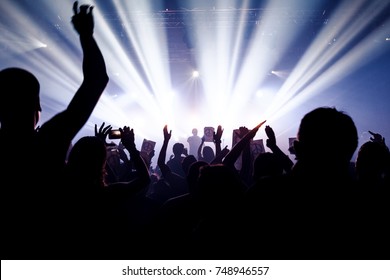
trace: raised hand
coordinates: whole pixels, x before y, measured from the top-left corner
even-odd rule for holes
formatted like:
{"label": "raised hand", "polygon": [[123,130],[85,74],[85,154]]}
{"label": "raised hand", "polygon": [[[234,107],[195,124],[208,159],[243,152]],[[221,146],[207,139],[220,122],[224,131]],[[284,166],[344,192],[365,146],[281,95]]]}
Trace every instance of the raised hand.
{"label": "raised hand", "polygon": [[92,12],[92,11],[94,7],[89,5],[82,5],[78,8],[78,1],[74,1],[73,8],[74,14],[71,21],[75,29],[79,34],[80,35],[93,35],[94,23]]}
{"label": "raised hand", "polygon": [[168,133],[168,128],[166,124],[163,129],[164,139],[159,155],[157,164],[163,174],[167,175],[171,173],[171,171],[165,161],[166,157],[166,153],[168,144],[171,137],[171,129]]}
{"label": "raised hand", "polygon": [[221,143],[221,139],[223,132],[222,126],[220,124],[217,128],[217,132],[213,132],[213,139],[215,143]]}
{"label": "raised hand", "polygon": [[272,128],[268,125],[265,127],[265,131],[268,138],[266,141],[266,146],[272,149],[273,148],[276,146],[276,139],[275,134]]}
{"label": "raised hand", "polygon": [[372,132],[373,131],[367,131],[373,136],[369,138],[371,139],[370,140],[373,142],[377,142],[383,144],[385,144],[385,140],[384,136],[383,138],[381,134]]}
{"label": "raised hand", "polygon": [[105,126],[105,122],[103,122],[99,128],[99,131],[97,128],[97,124],[95,124],[95,136],[99,138],[106,144],[107,144],[106,141],[107,136],[111,130],[112,128],[112,126],[110,125]]}
{"label": "raised hand", "polygon": [[168,129],[166,124],[163,129],[164,139],[164,141],[169,141],[171,137],[172,130],[169,131],[169,133],[168,133]]}
{"label": "raised hand", "polygon": [[122,144],[127,148],[125,149],[134,148],[135,146],[135,138],[133,129],[129,129],[131,128],[127,126],[124,126],[123,129],[121,128],[118,129],[121,131],[121,140]]}
{"label": "raised hand", "polygon": [[235,132],[235,133],[239,139],[242,139],[249,131],[249,129],[247,127],[243,126],[241,127],[239,127],[238,131]]}

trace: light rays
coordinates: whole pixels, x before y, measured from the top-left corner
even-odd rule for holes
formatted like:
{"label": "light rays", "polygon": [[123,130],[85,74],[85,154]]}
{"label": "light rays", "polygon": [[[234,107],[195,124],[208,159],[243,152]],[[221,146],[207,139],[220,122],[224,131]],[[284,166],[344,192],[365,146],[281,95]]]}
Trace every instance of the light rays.
{"label": "light rays", "polygon": [[[111,3],[110,17],[106,13],[107,4],[103,1],[90,1],[94,5],[95,37],[105,58],[110,81],[108,86],[87,124],[80,135],[93,134],[94,125],[104,122],[115,127],[131,126],[135,130],[138,148],[144,138],[157,142],[156,151],[160,149],[163,125],[173,130],[173,141],[184,141],[195,126],[201,132],[204,126],[224,126],[224,143],[231,146],[231,132],[240,126],[251,128],[267,118],[267,124],[274,127],[278,137],[287,139],[295,135],[300,118],[312,107],[332,104],[345,108],[351,105],[341,102],[341,96],[325,92],[387,52],[386,39],[390,35],[385,27],[390,25],[389,16],[383,18],[384,11],[390,10],[390,0],[372,0],[341,1],[333,10],[327,10],[323,22],[316,25],[309,20],[304,24],[296,24],[301,19],[292,11],[309,9],[313,10],[322,9],[326,1],[315,1],[305,8],[300,1],[288,1],[288,9],[283,0],[265,1],[266,5],[252,9],[252,1],[215,1],[215,7],[203,6],[198,0],[186,1],[193,9],[174,11],[166,11],[162,1],[130,1],[116,0]],[[0,5],[4,17],[0,21],[1,39],[1,68],[18,65],[29,69],[40,79],[43,109],[42,122],[65,108],[82,81],[82,56],[78,38],[70,22],[73,0],[58,2],[39,0],[34,4],[15,5],[13,1],[4,0]],[[168,39],[169,28],[186,29],[193,42],[191,50],[185,50],[189,57],[183,67],[168,60],[184,44],[182,38]],[[298,46],[297,38],[303,34],[307,38],[313,39],[309,45]],[[169,26],[163,21],[169,17],[177,20],[177,25]],[[311,25],[317,34],[306,34],[305,26]],[[304,49],[292,59],[292,50],[299,48]],[[198,70],[199,77],[191,77],[193,70]],[[260,131],[256,138],[265,138],[264,132]],[[51,23],[51,30],[42,25]],[[292,65],[284,62],[296,59]],[[178,17],[175,13],[181,12],[183,17]],[[286,139],[284,150],[288,151]],[[378,42],[377,38],[383,38],[383,42]],[[171,45],[180,46],[172,50]]]}
{"label": "light rays", "polygon": [[[354,7],[347,6],[346,2],[335,12],[335,18],[341,18],[333,24],[325,26],[301,59],[291,74],[278,93],[274,103],[266,113],[272,115],[273,113],[282,118],[286,111],[292,110],[317,93],[325,90],[358,68],[368,60],[375,58],[381,52],[378,48],[385,49],[373,43],[375,37],[385,35],[386,29],[377,29],[351,47],[350,45],[356,38],[368,25],[372,24],[372,17],[375,17],[389,7],[389,2],[379,1],[370,1],[360,0],[354,2]],[[324,43],[333,39],[334,36],[338,38],[334,45],[330,46]],[[364,11],[361,10],[364,5]],[[287,105],[282,109],[285,104]]]}

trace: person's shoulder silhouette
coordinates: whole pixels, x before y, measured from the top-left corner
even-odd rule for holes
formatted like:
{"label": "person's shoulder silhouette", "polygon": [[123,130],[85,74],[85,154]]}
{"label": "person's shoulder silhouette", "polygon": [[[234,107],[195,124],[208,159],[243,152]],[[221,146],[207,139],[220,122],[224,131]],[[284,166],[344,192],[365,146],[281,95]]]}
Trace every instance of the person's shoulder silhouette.
{"label": "person's shoulder silhouette", "polygon": [[[267,226],[266,230],[253,228],[249,223],[247,228],[243,230],[246,244],[254,247],[259,237],[269,240],[269,244],[258,248],[256,258],[327,258],[352,257],[355,253],[353,236],[362,234],[357,229],[357,209],[353,197],[355,183],[349,172],[350,161],[357,147],[358,141],[357,129],[353,120],[348,114],[331,107],[319,107],[305,114],[301,120],[294,145],[297,160],[289,173],[281,176],[268,176],[257,181],[256,188],[249,189],[246,195],[243,216],[248,222],[260,216],[264,218],[264,222]],[[343,251],[339,248],[348,248]]]}

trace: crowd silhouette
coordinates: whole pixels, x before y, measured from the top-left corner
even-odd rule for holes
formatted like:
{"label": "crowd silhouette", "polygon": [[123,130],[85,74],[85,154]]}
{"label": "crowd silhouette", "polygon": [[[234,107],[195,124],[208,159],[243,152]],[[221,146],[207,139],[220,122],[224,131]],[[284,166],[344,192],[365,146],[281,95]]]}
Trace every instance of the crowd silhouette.
{"label": "crowd silhouette", "polygon": [[[95,125],[95,135],[86,136],[72,143],[77,133],[83,128],[109,82],[103,56],[94,38],[93,6],[79,5],[75,1],[72,23],[79,36],[83,55],[83,81],[66,109],[37,128],[41,109],[39,95],[40,83],[27,69],[9,68],[0,71],[0,136],[2,227],[2,259],[271,259],[389,259],[390,237],[387,222],[390,213],[389,198],[390,152],[381,134],[370,131],[371,139],[360,147],[356,161],[352,163],[352,157],[358,146],[357,128],[351,116],[333,107],[319,107],[305,114],[300,123],[293,149],[296,157],[295,163],[280,149],[271,123],[265,126],[267,152],[253,156],[251,144],[256,134],[267,121],[262,121],[252,129],[241,127],[238,132],[238,142],[231,148],[221,146],[221,138],[224,130],[220,124],[213,134],[214,149],[204,144],[206,138],[197,136],[197,129],[192,129],[193,135],[188,138],[189,154],[184,143],[173,143],[172,154],[167,160],[167,148],[173,132],[165,124],[156,169],[150,167],[155,151],[144,155],[135,145],[135,131],[128,126],[121,127],[120,145],[108,143],[107,138],[112,129],[111,125]],[[13,146],[23,147],[19,149],[9,149]],[[236,164],[240,157],[241,165]]]}

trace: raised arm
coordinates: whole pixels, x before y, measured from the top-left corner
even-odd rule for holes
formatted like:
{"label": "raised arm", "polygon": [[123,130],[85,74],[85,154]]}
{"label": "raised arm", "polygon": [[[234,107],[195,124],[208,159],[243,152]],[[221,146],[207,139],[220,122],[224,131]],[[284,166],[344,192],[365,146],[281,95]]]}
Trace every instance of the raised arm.
{"label": "raised arm", "polygon": [[78,125],[80,129],[83,126],[90,116],[97,103],[107,84],[109,79],[106,72],[105,62],[102,54],[93,36],[94,28],[94,21],[92,13],[93,9],[93,6],[83,5],[82,4],[78,10],[78,2],[76,1],[73,6],[74,14],[72,21],[74,28],[79,35],[81,45],[83,53],[83,66],[82,64],[84,78],[82,83],[76,94],[70,103],[67,110],[71,112],[73,116],[78,116],[73,119],[78,121]]}
{"label": "raised arm", "polygon": [[228,154],[230,150],[229,150],[227,145],[221,150],[222,151],[218,153],[220,154],[216,154],[215,158],[210,162],[210,165],[215,164],[222,164],[223,162],[223,160],[227,154]]}
{"label": "raised arm", "polygon": [[85,124],[91,115],[109,80],[106,70],[105,62],[102,54],[94,38],[93,34],[94,30],[93,7],[88,5],[81,5],[79,8],[77,0],[73,6],[74,14],[72,18],[72,23],[76,31],[79,35],[83,56],[83,61],[82,65],[83,73],[83,80],[81,85],[72,99],[66,110],[56,115],[49,123],[63,128],[60,136],[64,139],[73,139],[80,130]]}
{"label": "raised arm", "polygon": [[273,130],[268,124],[265,128],[265,131],[268,138],[266,141],[266,146],[271,149],[272,152],[276,155],[278,159],[281,163],[285,172],[290,172],[293,165],[293,163],[289,157],[277,146],[275,134]]}
{"label": "raised arm", "polygon": [[[242,149],[241,158],[241,169],[239,170],[239,174],[241,178],[245,183],[245,184],[249,185],[252,177],[252,172],[253,168],[252,167],[252,163],[251,148],[250,143],[252,139],[250,139],[247,143]],[[244,127],[240,129],[240,139],[242,134],[245,136],[248,132],[248,128]]]}
{"label": "raised arm", "polygon": [[128,188],[130,185],[132,192],[137,191],[147,186],[150,182],[149,171],[144,161],[140,155],[140,153],[137,149],[135,143],[135,138],[133,129],[130,129],[130,127],[124,126],[122,130],[120,127],[121,135],[121,142],[125,148],[129,151],[130,157],[134,167],[137,173],[137,178],[129,182],[124,182],[117,184],[110,184],[115,187],[115,186],[121,184],[126,185]]}
{"label": "raised arm", "polygon": [[368,131],[372,136],[370,137],[370,141],[375,142],[377,142],[381,144],[387,148],[388,151],[390,149],[386,146],[385,139],[381,134],[372,132],[373,131]]}
{"label": "raised arm", "polygon": [[226,156],[223,161],[223,164],[233,167],[238,158],[243,150],[244,150],[245,146],[249,144],[251,139],[255,136],[258,130],[266,121],[263,121],[251,130],[243,137],[240,140],[229,152]]}
{"label": "raised arm", "polygon": [[169,141],[171,137],[171,132],[173,131],[168,131],[167,125],[165,125],[163,129],[164,139],[159,155],[158,160],[158,165],[160,169],[163,176],[166,177],[172,172],[166,163],[166,154]]}
{"label": "raised arm", "polygon": [[98,129],[97,125],[96,123],[94,128],[95,134],[95,136],[99,138],[107,145],[106,138],[107,140],[107,135],[108,135],[112,128],[112,126],[110,125],[105,126],[105,122],[103,122]]}
{"label": "raised arm", "polygon": [[43,164],[53,171],[47,170],[46,175],[54,172],[63,166],[69,146],[74,138],[86,123],[94,109],[109,80],[106,71],[105,63],[101,52],[93,36],[94,25],[92,12],[93,8],[87,5],[82,5],[79,9],[77,0],[73,5],[74,15],[71,20],[74,28],[79,35],[83,54],[83,80],[81,85],[75,94],[67,108],[46,122],[40,127],[38,136],[39,148],[47,151],[44,155],[40,155]]}
{"label": "raised arm", "polygon": [[201,142],[198,148],[197,155],[198,153],[198,160],[202,160],[203,159],[202,150],[205,140],[204,135],[201,139]]}
{"label": "raised arm", "polygon": [[220,124],[217,128],[217,132],[213,132],[213,141],[215,145],[216,157],[221,153],[221,139],[223,132],[222,126]]}

